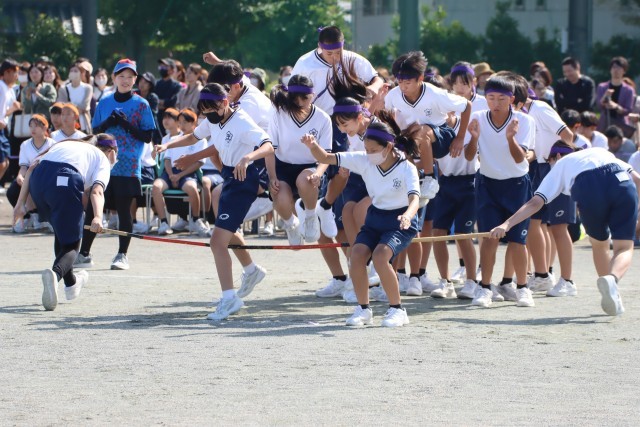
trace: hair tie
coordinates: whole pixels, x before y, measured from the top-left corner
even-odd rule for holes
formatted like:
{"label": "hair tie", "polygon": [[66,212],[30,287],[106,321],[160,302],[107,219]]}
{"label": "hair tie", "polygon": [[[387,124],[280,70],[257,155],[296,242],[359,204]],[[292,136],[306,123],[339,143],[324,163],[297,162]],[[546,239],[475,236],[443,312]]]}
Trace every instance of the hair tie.
{"label": "hair tie", "polygon": [[317,32],[319,33],[326,27],[321,26],[317,28]]}

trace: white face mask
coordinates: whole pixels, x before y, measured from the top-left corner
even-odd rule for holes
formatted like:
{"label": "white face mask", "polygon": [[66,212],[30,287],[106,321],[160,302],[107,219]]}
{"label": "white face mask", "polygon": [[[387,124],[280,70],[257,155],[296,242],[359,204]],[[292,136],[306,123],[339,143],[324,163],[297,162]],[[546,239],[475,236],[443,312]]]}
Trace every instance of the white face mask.
{"label": "white face mask", "polygon": [[28,81],[28,76],[25,74],[18,74],[18,82],[21,83],[27,83]]}
{"label": "white face mask", "polygon": [[99,78],[95,78],[94,80],[96,84],[99,87],[103,87],[107,85],[108,79],[105,77],[101,77]]}
{"label": "white face mask", "polygon": [[367,157],[370,163],[377,166],[382,164],[386,159],[388,154],[386,156],[384,153],[384,149],[383,151],[372,153],[367,154]]}
{"label": "white face mask", "polygon": [[290,78],[291,80],[291,75],[287,75],[289,76],[283,76],[281,80],[282,80],[282,82],[285,86],[288,85]]}
{"label": "white face mask", "polygon": [[69,72],[69,80],[74,81],[76,81],[80,79],[80,72],[76,71],[73,71]]}

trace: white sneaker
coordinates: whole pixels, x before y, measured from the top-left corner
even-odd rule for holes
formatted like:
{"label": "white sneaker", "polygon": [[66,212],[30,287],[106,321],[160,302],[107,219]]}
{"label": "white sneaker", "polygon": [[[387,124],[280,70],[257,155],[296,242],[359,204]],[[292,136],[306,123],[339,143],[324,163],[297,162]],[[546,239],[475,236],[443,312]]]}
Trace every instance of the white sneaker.
{"label": "white sneaker", "polygon": [[129,263],[126,254],[120,253],[118,253],[114,258],[112,261],[111,266],[111,270],[128,270],[129,268]]}
{"label": "white sneaker", "polygon": [[399,291],[402,293],[406,293],[407,290],[409,286],[409,276],[403,273],[396,273],[397,275],[399,286]]}
{"label": "white sneaker", "polygon": [[180,217],[179,216],[175,224],[170,227],[175,231],[184,231],[189,229],[189,222]]}
{"label": "white sneaker", "polygon": [[503,300],[510,301],[518,301],[518,297],[516,291],[516,284],[512,282],[504,285],[499,285],[495,286],[497,291],[503,298]]}
{"label": "white sneaker", "polygon": [[88,256],[83,256],[82,254],[78,253],[77,257],[73,265],[74,268],[89,268],[93,266],[94,265],[91,254],[86,255]]}
{"label": "white sneaker", "polygon": [[310,243],[317,242],[321,235],[320,230],[320,223],[316,214],[312,216],[307,216],[304,221],[303,226],[303,237],[306,243]]}
{"label": "white sneaker", "polygon": [[359,305],[355,307],[354,312],[346,321],[346,326],[356,326],[373,325],[373,316],[371,308],[364,309]]}
{"label": "white sneaker", "polygon": [[445,279],[440,279],[439,284],[438,283],[439,288],[431,292],[430,295],[433,298],[447,298],[445,299],[453,298],[457,298],[456,292],[453,283]]}
{"label": "white sneaker", "polygon": [[290,227],[285,227],[286,234],[288,239],[289,245],[294,246],[303,245],[303,237],[299,230],[300,223],[298,218],[294,214],[293,218],[293,222]]}
{"label": "white sneaker", "polygon": [[379,286],[373,286],[369,288],[369,296],[370,300],[374,300],[380,302],[387,302],[388,304],[388,298],[384,289],[381,285],[377,285]]}
{"label": "white sneaker", "polygon": [[47,269],[42,272],[41,276],[43,284],[42,303],[46,311],[53,311],[56,307],[58,302],[57,289],[58,282],[57,277],[54,271],[50,269]]}
{"label": "white sneaker", "polygon": [[471,305],[475,306],[486,307],[490,307],[492,304],[492,293],[491,289],[482,288],[479,284],[476,293],[472,301]]}
{"label": "white sneaker", "polygon": [[265,278],[267,270],[257,264],[255,269],[252,273],[248,274],[243,272],[241,276],[241,285],[238,291],[237,290],[237,295],[239,298],[243,298],[247,296],[252,292],[256,285],[262,281]]}
{"label": "white sneaker", "polygon": [[216,308],[215,312],[209,314],[207,317],[208,320],[225,320],[228,316],[237,312],[244,306],[242,299],[236,295],[231,298],[221,299]]}
{"label": "white sneaker", "polygon": [[88,281],[88,272],[84,270],[74,272],[74,274],[76,279],[76,283],[72,286],[69,287],[65,286],[65,295],[67,300],[70,301],[75,299],[79,296],[81,289],[85,286]]}
{"label": "white sneaker", "polygon": [[438,289],[438,285],[434,282],[428,277],[428,273],[424,272],[426,273],[420,277],[420,281],[422,286],[423,291],[430,294],[432,292],[437,289]]}
{"label": "white sneaker", "polygon": [[521,307],[534,307],[535,303],[533,299],[533,294],[531,290],[526,287],[521,288],[516,290],[517,301],[516,306]]}
{"label": "white sneaker", "polygon": [[115,230],[117,230],[119,226],[119,218],[117,214],[111,214],[107,223],[107,228]]}
{"label": "white sneaker", "polygon": [[468,279],[466,280],[465,280],[463,288],[457,293],[457,297],[460,299],[472,299],[476,296],[475,295],[478,285],[475,281]]}
{"label": "white sneaker", "polygon": [[535,277],[535,275],[530,277],[527,283],[527,287],[533,292],[545,292],[549,290],[554,286],[553,279],[551,275],[545,278]]}
{"label": "white sneaker", "polygon": [[417,277],[409,277],[409,282],[406,291],[406,295],[411,296],[421,296],[423,293],[422,286],[419,278]]}
{"label": "white sneaker", "polygon": [[207,234],[210,229],[209,227],[202,218],[199,218],[196,222],[195,220],[193,227],[195,232],[201,237],[207,237]]}
{"label": "white sneaker", "polygon": [[321,230],[324,235],[329,238],[333,238],[337,236],[338,231],[337,226],[335,220],[335,216],[331,208],[326,210],[319,205],[322,199],[318,201],[316,208],[316,213],[319,219],[320,223]]}
{"label": "white sneaker", "polygon": [[605,275],[597,279],[597,285],[602,297],[601,302],[601,306],[605,313],[611,316],[615,316],[623,314],[625,310],[622,304],[621,298],[618,292],[617,285],[614,276],[610,275]]}
{"label": "white sneaker", "polygon": [[342,297],[345,302],[349,304],[357,304],[358,302],[357,297],[355,293],[355,291],[352,286],[351,288],[347,289],[345,289],[342,293]]}
{"label": "white sneaker", "polygon": [[385,314],[384,318],[381,325],[385,327],[397,327],[409,324],[410,323],[406,312],[406,309],[402,308],[401,309],[390,307]]}
{"label": "white sneaker", "polygon": [[172,229],[167,222],[161,222],[159,226],[157,231],[158,233],[158,235],[169,235],[173,233],[173,231]]}
{"label": "white sneaker", "polygon": [[373,262],[371,262],[368,267],[368,281],[370,286],[380,285],[380,278],[375,269]]}
{"label": "white sneaker", "polygon": [[341,296],[345,288],[346,282],[352,280],[349,278],[345,281],[340,280],[332,278],[326,286],[316,291],[315,295],[320,298],[332,298],[336,297]]}
{"label": "white sneaker", "polygon": [[273,236],[274,234],[274,227],[273,222],[269,221],[270,222],[266,222],[262,230],[261,229],[261,234],[268,236]]}
{"label": "white sneaker", "polygon": [[505,300],[502,294],[500,294],[497,288],[498,288],[498,286],[491,284],[492,297],[492,301],[495,302],[502,302]]}
{"label": "white sneaker", "polygon": [[132,232],[136,234],[147,234],[149,230],[150,227],[144,222],[136,222],[133,226]]}
{"label": "white sneaker", "polygon": [[459,267],[453,274],[451,277],[451,281],[455,283],[461,283],[465,282],[466,276],[466,267]]}
{"label": "white sneaker", "polygon": [[39,230],[43,228],[46,228],[46,225],[43,226],[41,222],[39,220],[39,215],[36,213],[32,213],[30,216],[30,227],[34,230]]}
{"label": "white sneaker", "polygon": [[577,288],[575,284],[562,278],[560,278],[554,287],[548,291],[547,290],[546,296],[552,297],[577,296]]}
{"label": "white sneaker", "polygon": [[28,220],[22,219],[18,221],[17,221],[15,225],[12,227],[12,231],[15,233],[21,234],[26,232],[26,221]]}

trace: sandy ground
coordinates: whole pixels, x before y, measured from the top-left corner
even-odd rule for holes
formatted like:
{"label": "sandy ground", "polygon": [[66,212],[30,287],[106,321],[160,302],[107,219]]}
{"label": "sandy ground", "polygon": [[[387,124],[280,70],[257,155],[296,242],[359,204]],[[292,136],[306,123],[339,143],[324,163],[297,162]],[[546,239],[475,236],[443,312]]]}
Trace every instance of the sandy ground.
{"label": "sandy ground", "polygon": [[[627,312],[620,318],[608,317],[601,311],[589,245],[583,242],[576,247],[574,264],[579,296],[562,299],[536,297],[536,308],[518,308],[512,303],[498,303],[490,309],[473,309],[466,301],[410,297],[404,299],[412,324],[398,329],[375,327],[352,329],[342,326],[352,309],[340,300],[320,300],[312,292],[326,283],[329,274],[316,250],[294,252],[254,251],[254,259],[270,271],[267,277],[246,300],[246,308],[230,320],[216,324],[206,320],[212,298],[220,293],[209,249],[133,240],[130,252],[131,270],[122,272],[108,270],[118,245],[115,237],[99,237],[93,250],[96,266],[90,270],[90,283],[76,302],[61,302],[55,312],[45,312],[41,305],[40,271],[51,265],[53,236],[44,234],[12,235],[9,230],[9,204],[0,203],[0,240],[4,255],[0,267],[0,425],[194,425],[198,424],[277,425],[621,425],[637,425],[640,415],[640,303],[637,290],[640,280],[640,262],[637,257],[621,287]],[[251,238],[250,243],[284,243],[284,239]],[[387,307],[374,303],[377,326]],[[435,266],[430,263],[428,272],[436,277]]]}

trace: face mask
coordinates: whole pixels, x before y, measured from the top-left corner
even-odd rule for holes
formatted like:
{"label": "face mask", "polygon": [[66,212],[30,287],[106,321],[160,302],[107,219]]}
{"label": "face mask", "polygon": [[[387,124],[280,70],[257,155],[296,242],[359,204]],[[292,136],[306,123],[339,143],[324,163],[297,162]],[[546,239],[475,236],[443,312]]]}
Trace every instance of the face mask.
{"label": "face mask", "polygon": [[206,117],[209,122],[213,124],[217,124],[221,122],[224,116],[222,115],[220,115],[216,112],[211,112],[204,115],[206,116]]}
{"label": "face mask", "polygon": [[289,76],[283,76],[282,79],[282,84],[286,86],[287,85],[288,85],[290,78],[291,80],[291,75],[287,75]]}
{"label": "face mask", "polygon": [[97,78],[96,77],[95,82],[98,87],[102,87],[106,86],[108,79],[104,77],[100,77],[102,78]]}
{"label": "face mask", "polygon": [[69,79],[73,81],[76,81],[80,79],[80,72],[76,71],[71,71],[73,72],[69,72]]}
{"label": "face mask", "polygon": [[27,83],[28,81],[28,76],[25,74],[18,74],[18,82],[21,83]]}
{"label": "face mask", "polygon": [[160,68],[159,71],[159,73],[162,78],[166,78],[169,74],[169,73],[168,69]]}
{"label": "face mask", "polygon": [[259,80],[255,78],[250,78],[250,81],[253,86],[258,87],[259,85]]}
{"label": "face mask", "polygon": [[387,157],[388,156],[384,154],[384,150],[380,152],[373,153],[367,154],[367,155],[369,162],[376,166],[380,165],[385,161]]}

